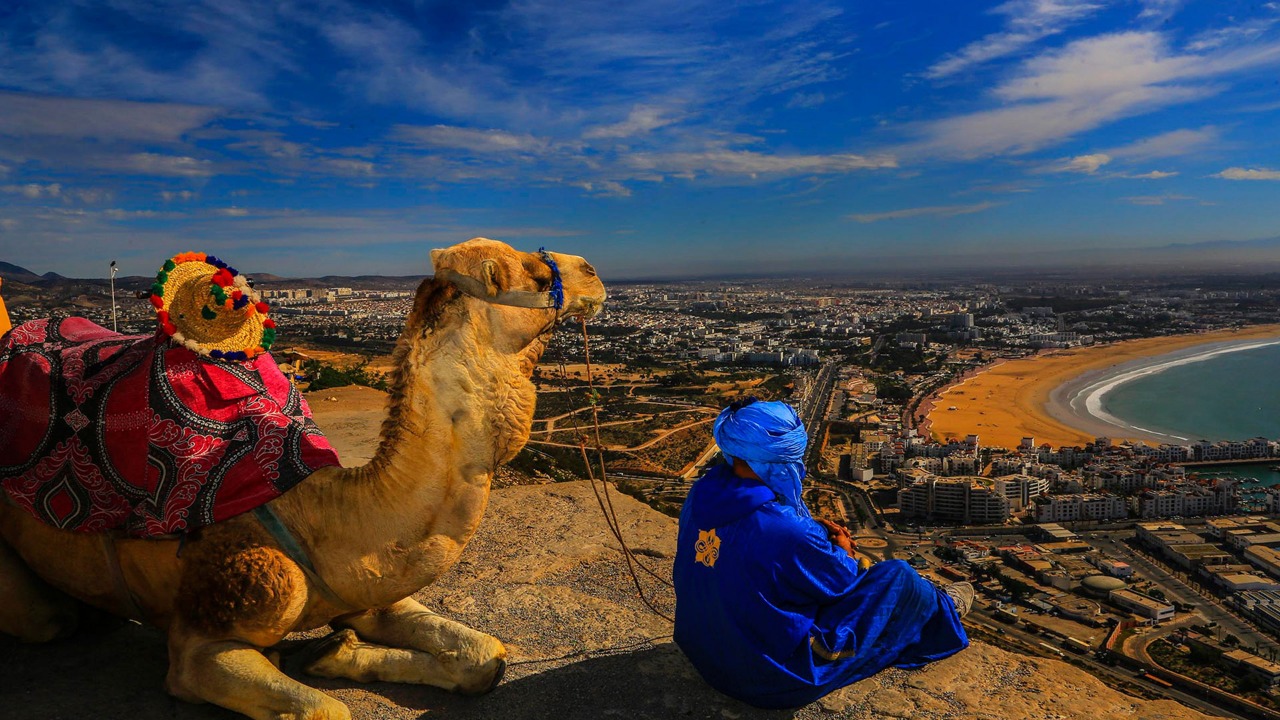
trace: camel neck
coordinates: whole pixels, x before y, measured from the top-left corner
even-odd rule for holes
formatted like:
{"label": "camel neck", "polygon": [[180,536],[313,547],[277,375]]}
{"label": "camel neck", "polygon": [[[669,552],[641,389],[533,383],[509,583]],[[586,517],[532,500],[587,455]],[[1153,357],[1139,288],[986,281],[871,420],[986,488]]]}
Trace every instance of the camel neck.
{"label": "camel neck", "polygon": [[452,564],[478,526],[487,504],[491,479],[498,465],[511,459],[529,438],[536,392],[529,377],[545,346],[545,336],[538,336],[539,326],[495,333],[494,321],[528,317],[530,323],[538,322],[538,315],[514,316],[499,313],[531,313],[527,310],[495,310],[475,299],[454,297],[432,323],[409,322],[395,352],[396,370],[380,447],[370,464],[346,472],[332,487],[332,505],[350,522],[341,529],[343,552],[317,560],[321,565],[338,564],[331,574],[322,566],[322,575],[340,578],[345,586],[333,588],[344,598],[372,603],[393,601],[413,592]]}
{"label": "camel neck", "polygon": [[534,411],[534,388],[529,377],[546,344],[542,338],[516,343],[492,330],[487,305],[461,298],[442,318],[440,328],[401,340],[408,345],[399,360],[397,387],[392,388],[388,421],[384,425],[380,447],[370,466],[399,490],[408,490],[422,483],[423,473],[449,470],[468,481],[482,477],[487,481],[498,465],[510,459],[526,442]]}

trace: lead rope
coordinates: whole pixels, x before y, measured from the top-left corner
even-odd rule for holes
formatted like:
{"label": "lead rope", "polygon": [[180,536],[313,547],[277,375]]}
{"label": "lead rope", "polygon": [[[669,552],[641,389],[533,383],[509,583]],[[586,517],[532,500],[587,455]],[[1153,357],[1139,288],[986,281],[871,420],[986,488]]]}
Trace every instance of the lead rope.
{"label": "lead rope", "polygon": [[604,449],[600,434],[599,413],[599,396],[594,387],[593,372],[590,356],[588,331],[585,316],[581,318],[587,385],[591,407],[595,446],[603,491],[597,488],[597,480],[587,453],[586,438],[578,426],[575,414],[574,422],[578,437],[580,450],[591,486],[608,527],[619,544],[630,575],[639,597],[652,613],[670,622],[674,622],[673,618],[657,608],[644,591],[636,569],[638,567],[660,583],[672,589],[674,585],[638,560],[623,537],[620,524],[613,506],[608,484],[604,456]]}

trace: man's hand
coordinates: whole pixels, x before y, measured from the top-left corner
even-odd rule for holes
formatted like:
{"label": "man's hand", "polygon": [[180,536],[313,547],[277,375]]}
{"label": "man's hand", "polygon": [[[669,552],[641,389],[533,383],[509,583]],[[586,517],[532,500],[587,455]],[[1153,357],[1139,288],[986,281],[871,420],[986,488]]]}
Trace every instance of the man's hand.
{"label": "man's hand", "polygon": [[827,530],[831,542],[845,551],[850,557],[854,557],[854,549],[856,546],[856,542],[846,528],[832,521],[822,518],[816,518],[814,519]]}

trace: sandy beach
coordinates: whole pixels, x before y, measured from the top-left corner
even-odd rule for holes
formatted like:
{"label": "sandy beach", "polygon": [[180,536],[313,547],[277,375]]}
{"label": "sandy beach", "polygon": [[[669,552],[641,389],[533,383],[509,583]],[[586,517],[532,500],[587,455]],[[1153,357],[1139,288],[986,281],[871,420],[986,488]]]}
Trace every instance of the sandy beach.
{"label": "sandy beach", "polygon": [[1036,444],[1083,445],[1102,434],[1115,440],[1142,440],[1150,443],[1171,442],[1168,437],[1120,429],[1090,416],[1078,401],[1075,408],[1070,401],[1098,380],[1151,362],[1152,358],[1188,353],[1213,344],[1227,345],[1252,341],[1280,338],[1280,325],[1272,324],[1241,329],[1144,339],[1066,350],[1050,351],[1022,359],[998,362],[934,395],[927,415],[930,434],[936,439],[961,438],[970,433],[978,433],[982,445],[1016,447],[1024,436],[1034,437]]}

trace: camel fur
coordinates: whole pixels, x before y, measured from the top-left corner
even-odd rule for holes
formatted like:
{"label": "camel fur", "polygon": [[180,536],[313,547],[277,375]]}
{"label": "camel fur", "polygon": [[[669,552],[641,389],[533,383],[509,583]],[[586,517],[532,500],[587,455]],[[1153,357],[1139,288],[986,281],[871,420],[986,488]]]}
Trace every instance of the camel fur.
{"label": "camel fur", "polygon": [[[487,692],[501,679],[507,652],[499,640],[432,613],[409,596],[450,568],[478,526],[486,506],[494,469],[514,456],[528,440],[536,397],[530,378],[557,321],[567,316],[593,316],[603,305],[606,289],[582,257],[552,253],[562,275],[566,303],[560,310],[507,307],[464,294],[443,279],[423,281],[395,351],[388,412],[375,458],[362,468],[322,468],[269,505],[298,540],[331,592],[325,592],[283,552],[251,512],[217,523],[189,536],[179,556],[178,541],[104,538],[56,530],[0,498],[0,631],[28,641],[48,641],[73,631],[78,600],[126,617],[136,605],[147,621],[167,632],[170,663],[165,686],[175,697],[192,702],[211,702],[257,719],[309,718],[330,720],[350,717],[344,704],[283,674],[264,652],[293,632],[331,625],[336,631],[316,650],[305,670],[320,676],[425,684],[466,693]],[[478,238],[430,254],[437,273],[447,269],[483,282],[491,296],[510,290],[545,292],[553,278],[538,254],[519,252],[501,242]],[[115,582],[109,557],[115,553],[132,603]]]}

